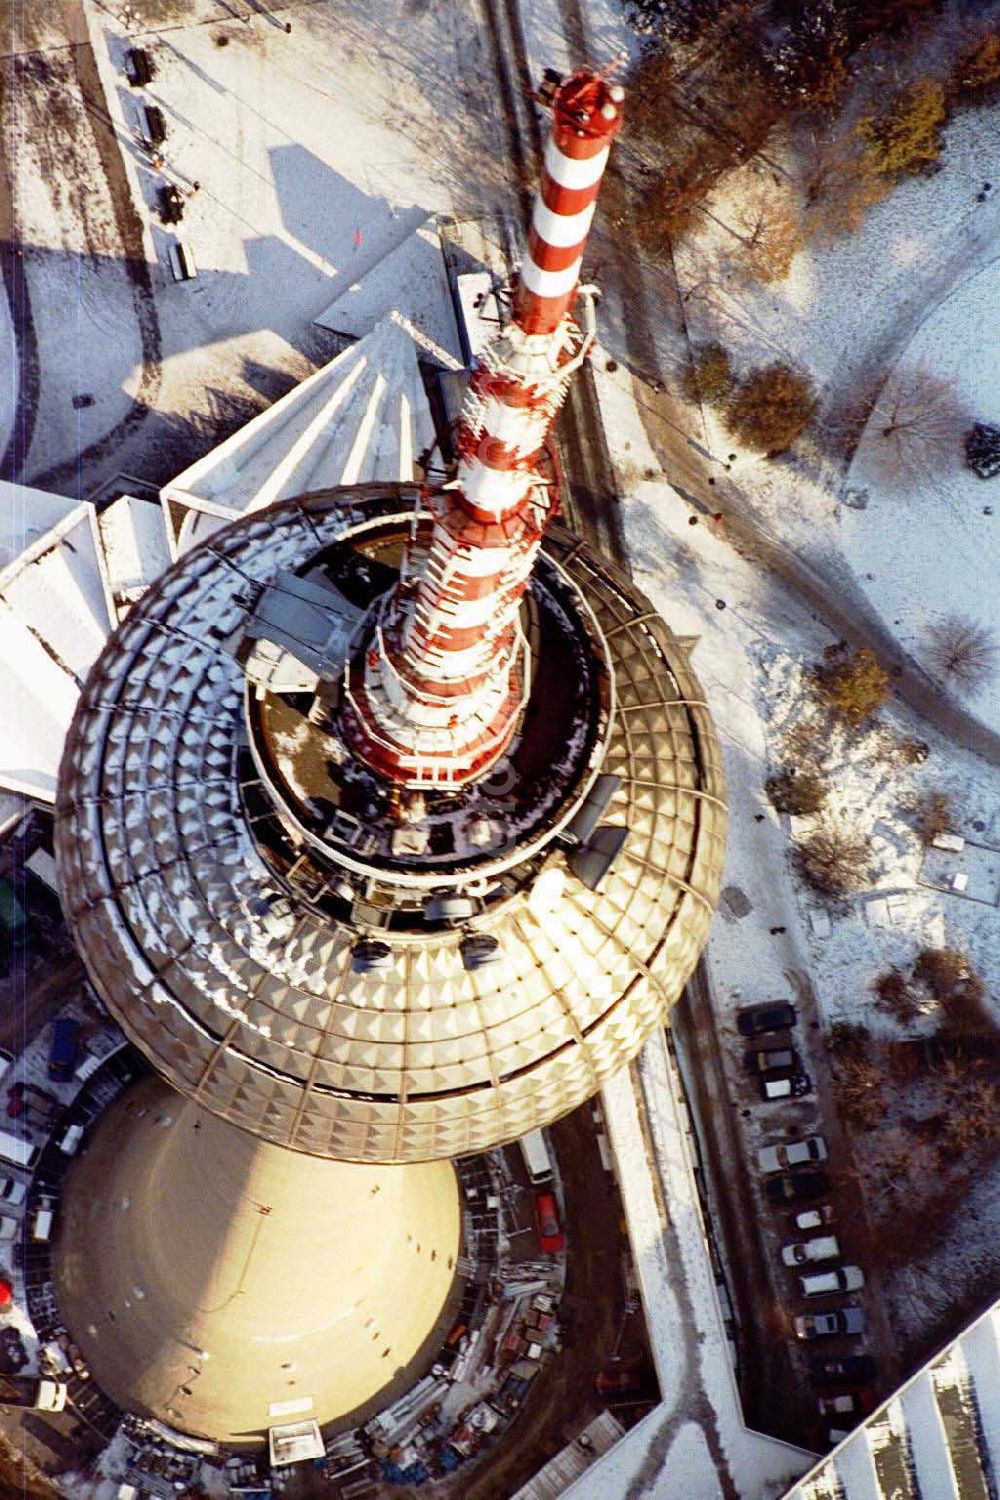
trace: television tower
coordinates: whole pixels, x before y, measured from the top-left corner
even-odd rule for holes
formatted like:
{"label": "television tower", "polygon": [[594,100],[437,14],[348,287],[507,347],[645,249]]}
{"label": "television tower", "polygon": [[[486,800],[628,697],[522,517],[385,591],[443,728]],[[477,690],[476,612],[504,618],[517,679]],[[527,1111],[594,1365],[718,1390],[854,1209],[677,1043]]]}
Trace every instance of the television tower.
{"label": "television tower", "polygon": [[59,1306],[97,1381],[119,1404],[228,1446],[259,1442],[287,1412],[308,1413],[326,1433],[357,1421],[422,1374],[449,1323],[461,1250],[458,1187],[450,1159],[512,1140],[574,1108],[634,1056],[680,991],[705,940],[721,876],[726,817],[720,751],[686,648],[626,578],[557,525],[541,454],[562,399],[593,338],[592,294],[577,281],[608,146],[621,125],[622,90],[588,71],[549,86],[553,123],[511,319],[477,361],[459,426],[457,473],[442,489],[382,482],[306,494],[245,516],[182,557],[134,607],[89,675],[64,752],[57,808],[56,852],[67,919],[95,986],[123,1030],[157,1070],[110,1109],[67,1178],[54,1263]]}

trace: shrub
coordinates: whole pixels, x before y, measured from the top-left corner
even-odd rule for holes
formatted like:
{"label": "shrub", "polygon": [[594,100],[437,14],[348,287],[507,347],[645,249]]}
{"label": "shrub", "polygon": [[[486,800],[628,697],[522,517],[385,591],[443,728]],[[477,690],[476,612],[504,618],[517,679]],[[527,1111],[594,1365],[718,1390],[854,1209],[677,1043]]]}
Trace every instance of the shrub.
{"label": "shrub", "polygon": [[808,423],[814,414],[816,403],[811,381],[807,375],[782,362],[752,369],[733,391],[725,404],[724,415],[727,427],[734,437],[754,450],[777,454],[787,449]]}
{"label": "shrub", "polygon": [[919,172],[938,159],[943,147],[942,127],[946,117],[945,91],[937,80],[922,79],[904,89],[881,116],[861,119],[857,129],[873,168],[879,175],[891,177]]}
{"label": "shrub", "polygon": [[930,748],[927,742],[914,737],[906,736],[901,739],[898,744],[899,755],[902,763],[913,765],[924,764],[930,755]]}
{"label": "shrub", "polygon": [[929,845],[952,828],[953,820],[953,810],[950,797],[946,793],[939,791],[929,791],[920,797],[916,806],[916,830],[923,845]]}
{"label": "shrub", "polygon": [[914,996],[909,982],[904,974],[896,968],[892,968],[876,978],[873,985],[876,998],[875,1005],[877,1009],[891,1016],[904,1025],[910,1024],[921,1012]]}
{"label": "shrub", "polygon": [[999,647],[990,629],[964,616],[956,614],[947,616],[930,627],[927,632],[925,655],[929,667],[934,674],[952,684],[962,693],[974,694],[992,680],[996,672]]}
{"label": "shrub", "polygon": [[993,1028],[992,1019],[984,1004],[985,987],[982,980],[973,970],[966,955],[955,949],[927,949],[919,951],[914,967],[914,980],[925,987],[939,1003],[943,1013],[942,1029],[954,1033],[978,1034]]}
{"label": "shrub", "polygon": [[689,365],[685,367],[681,379],[681,387],[685,398],[694,403],[702,402],[710,406],[718,406],[724,403],[733,388],[735,380],[727,350],[719,343],[710,343],[692,349]]}
{"label": "shrub", "polygon": [[871,1040],[869,1031],[863,1024],[840,1020],[833,1023],[826,1037],[827,1050],[836,1055],[848,1055],[858,1057],[868,1057]]}
{"label": "shrub", "polygon": [[834,898],[841,899],[864,886],[867,881],[871,855],[869,837],[859,831],[835,824],[826,824],[801,843],[795,851],[795,862],[802,877],[817,891]]}
{"label": "shrub", "polygon": [[815,668],[814,679],[820,696],[838,716],[857,727],[873,716],[886,702],[889,692],[889,679],[873,652],[867,648],[851,649],[843,645],[835,645],[826,649],[823,663]]}
{"label": "shrub", "polygon": [[865,1057],[848,1053],[837,1065],[834,1081],[834,1090],[839,1112],[846,1121],[866,1131],[874,1130],[883,1120],[885,1115],[885,1101],[881,1086],[882,1080],[878,1067]]}
{"label": "shrub", "polygon": [[949,83],[950,91],[958,96],[977,92],[1000,81],[1000,34],[990,31],[959,56],[952,71]]}
{"label": "shrub", "polygon": [[810,816],[820,811],[826,799],[827,787],[819,777],[806,773],[799,776],[791,767],[787,767],[766,781],[765,790],[771,803],[778,811],[794,816]]}

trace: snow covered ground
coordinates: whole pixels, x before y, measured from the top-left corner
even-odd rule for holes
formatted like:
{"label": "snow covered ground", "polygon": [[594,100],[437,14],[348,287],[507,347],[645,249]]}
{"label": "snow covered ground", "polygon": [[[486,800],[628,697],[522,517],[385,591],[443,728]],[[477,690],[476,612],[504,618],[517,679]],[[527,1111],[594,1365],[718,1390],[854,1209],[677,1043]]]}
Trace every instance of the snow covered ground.
{"label": "snow covered ground", "polygon": [[[730,838],[723,898],[705,955],[722,1034],[735,1039],[734,1014],[739,1005],[809,993],[824,1031],[837,1021],[861,1022],[876,1036],[928,1035],[940,1021],[932,1010],[903,1032],[896,1022],[874,1009],[871,982],[892,964],[908,968],[924,945],[963,949],[995,998],[1000,987],[1000,913],[995,906],[920,884],[923,850],[912,823],[917,794],[934,789],[949,794],[957,813],[955,830],[977,844],[1000,844],[1000,818],[993,772],[974,756],[954,750],[899,704],[889,706],[870,729],[850,735],[817,718],[814,742],[829,788],[829,812],[872,837],[872,882],[840,911],[831,911],[792,874],[793,831],[789,819],[776,813],[764,793],[765,778],[784,761],[785,736],[816,713],[808,686],[808,670],[830,638],[813,618],[776,589],[766,573],[748,564],[707,516],[690,526],[691,509],[665,479],[645,439],[634,381],[596,356],[595,370],[606,426],[615,436],[626,542],[634,575],[676,631],[698,637],[693,660],[710,702],[724,751],[731,813]],[[943,1312],[941,1298],[928,1290],[936,1275],[953,1302],[1000,1275],[1000,1265],[988,1216],[978,1205],[978,1186],[965,1205],[976,1216],[937,1243],[930,1264],[885,1281],[895,1326],[919,1340],[922,1323]],[[899,751],[903,739],[922,738],[931,750],[925,763],[914,766]],[[747,1151],[764,1143],[768,1121],[755,1117],[745,1124]],[[851,1143],[861,1170],[872,1144],[856,1131]],[[811,824],[796,819],[795,837],[805,836]],[[910,1283],[915,1276],[927,1295],[917,1300]],[[815,1047],[804,1029],[796,1045]]]}
{"label": "snow covered ground", "polygon": [[[948,126],[941,172],[907,180],[871,211],[860,230],[851,236],[811,243],[796,255],[787,280],[764,284],[747,277],[737,238],[740,208],[760,172],[753,163],[725,177],[707,203],[709,212],[676,251],[678,277],[692,343],[722,342],[738,371],[783,359],[804,368],[816,383],[820,416],[791,453],[775,463],[741,449],[714,413],[691,411],[691,430],[719,460],[734,455],[730,476],[755,519],[809,562],[846,562],[884,621],[910,653],[921,659],[927,623],[957,609],[993,627],[998,620],[994,580],[1000,558],[995,519],[985,514],[997,481],[980,481],[961,467],[962,433],[975,420],[995,421],[1000,399],[997,274],[1000,189],[983,192],[1000,144],[1000,107],[962,112]],[[950,379],[970,418],[956,421],[952,455],[936,472],[893,493],[866,460],[866,444],[846,477],[824,451],[823,421],[856,398],[873,397],[890,372],[917,365]],[[992,725],[1000,715],[997,692],[986,688],[969,705]],[[676,366],[676,354],[661,335],[661,368]],[[866,509],[856,509],[858,491],[865,492]]]}
{"label": "snow covered ground", "polygon": [[[116,197],[104,188],[104,170],[67,54],[56,50],[23,73],[25,130],[17,148],[18,214],[27,250],[27,272],[43,379],[28,474],[73,485],[72,460],[114,431],[113,453],[88,456],[87,484],[124,469],[159,480],[176,471],[343,345],[312,323],[342,288],[352,287],[433,213],[476,214],[495,209],[509,189],[497,160],[495,102],[481,87],[483,45],[475,15],[458,5],[400,8],[389,1],[296,7],[291,35],[251,7],[249,23],[214,5],[166,15],[163,27],[125,29],[113,10],[88,0],[86,14],[102,88],[122,154],[125,176]],[[135,203],[142,223],[145,267],[126,264],[115,215],[130,212],[121,194]],[[158,72],[146,89],[131,88],[124,69],[129,45],[149,48]],[[70,120],[71,156],[52,161],[45,112],[58,109]],[[168,128],[159,167],[141,138],[147,131],[146,106],[161,108]],[[171,183],[183,193],[183,220],[175,227],[159,223],[158,196]],[[169,248],[179,241],[190,250],[199,274],[194,281],[174,283]],[[156,412],[133,430],[119,430],[136,394]],[[430,275],[440,251],[427,238],[415,238]],[[150,278],[155,308],[139,285]]]}
{"label": "snow covered ground", "polygon": [[[963,464],[960,440],[937,473],[902,490],[880,482],[877,460],[880,426],[886,419],[876,411],[846,480],[848,489],[867,493],[867,508],[840,510],[842,549],[861,586],[909,652],[919,660],[925,655],[927,625],[958,612],[978,622],[1000,642],[1000,589],[997,584],[1000,478],[984,481]],[[1000,259],[967,277],[931,311],[901,354],[896,368],[903,372],[921,367],[954,384],[955,394],[967,414],[966,427],[976,420],[996,423],[1000,411]],[[1000,696],[995,680],[984,684],[972,698],[972,707],[995,727],[1000,727]]]}

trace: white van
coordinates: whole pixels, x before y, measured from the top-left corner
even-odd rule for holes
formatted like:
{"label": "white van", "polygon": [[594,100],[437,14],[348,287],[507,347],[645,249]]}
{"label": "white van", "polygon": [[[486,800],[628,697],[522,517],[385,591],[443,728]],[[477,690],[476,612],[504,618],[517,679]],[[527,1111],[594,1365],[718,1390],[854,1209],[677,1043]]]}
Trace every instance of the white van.
{"label": "white van", "polygon": [[38,1155],[38,1147],[29,1139],[0,1130],[0,1158],[24,1168],[32,1167]]}
{"label": "white van", "polygon": [[865,1279],[861,1270],[855,1266],[845,1266],[833,1270],[803,1275],[799,1278],[802,1292],[806,1297],[861,1289]]}
{"label": "white van", "polygon": [[553,1169],[544,1135],[541,1130],[533,1130],[521,1137],[519,1143],[529,1179],[533,1186],[539,1186],[550,1183],[553,1178]]}
{"label": "white van", "polygon": [[48,1241],[51,1237],[54,1218],[54,1210],[50,1200],[43,1198],[40,1202],[40,1206],[35,1214],[32,1226],[32,1238],[36,1241]]}

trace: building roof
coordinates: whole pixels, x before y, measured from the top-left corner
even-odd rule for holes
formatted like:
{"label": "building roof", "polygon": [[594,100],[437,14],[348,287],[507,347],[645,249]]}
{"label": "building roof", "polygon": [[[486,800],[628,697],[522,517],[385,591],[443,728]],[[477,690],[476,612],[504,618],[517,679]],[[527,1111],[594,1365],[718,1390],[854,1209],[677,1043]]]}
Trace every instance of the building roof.
{"label": "building roof", "polygon": [[313,321],[334,332],[359,337],[390,316],[405,326],[426,355],[448,368],[461,368],[460,343],[439,233],[432,219],[418,226],[366,272],[360,279],[340,288],[334,298]]}
{"label": "building roof", "polygon": [[12,523],[0,538],[0,545],[13,553],[0,575],[0,786],[45,801],[53,801],[62,747],[84,678],[103,647],[108,634],[169,560],[161,511],[154,503],[122,496],[98,516],[93,505],[13,484],[1,484],[0,510]]}
{"label": "building roof", "polygon": [[1000,1468],[1000,1303],[996,1302],[899,1388],[896,1392],[787,1492],[786,1500],[918,1500],[922,1495],[937,1500],[990,1500]]}
{"label": "building roof", "polygon": [[413,1383],[436,1352],[448,1330],[460,1245],[460,1205],[456,1174],[449,1162],[386,1168],[342,1164],[288,1152],[225,1125],[151,1076],[127,1091],[97,1123],[84,1154],[75,1159],[63,1187],[53,1265],[60,1310],[101,1390],[124,1407],[227,1446],[262,1439],[270,1428],[300,1417],[328,1428],[350,1414],[362,1420]]}
{"label": "building roof", "polygon": [[687,652],[634,587],[563,532],[546,539],[547,553],[578,586],[607,645],[617,700],[603,769],[622,778],[606,819],[629,830],[624,850],[596,893],[567,873],[563,853],[550,858],[565,877],[546,911],[522,888],[475,923],[498,940],[502,962],[471,972],[462,964],[461,931],[394,937],[389,967],[357,974],[351,961],[358,927],[294,898],[280,934],[260,915],[276,885],[258,847],[235,772],[244,742],[244,677],[224,640],[244,627],[260,582],[303,564],[326,544],[395,510],[394,524],[408,525],[417,494],[413,486],[375,487],[287,501],[220,534],[211,546],[185,556],[134,609],[95,674],[69,737],[57,821],[57,849],[68,920],[93,978],[125,1031],[177,1087],[233,1122],[275,1141],[321,1155],[384,1161],[419,1160],[472,1152],[545,1123],[574,1107],[633,1056],[681,990],[708,932],[722,870],[725,812],[721,759],[702,691],[690,668]]}

